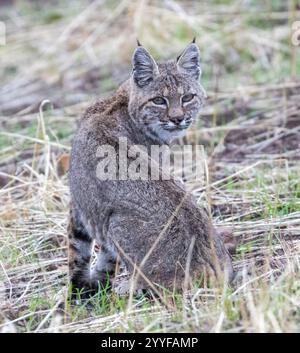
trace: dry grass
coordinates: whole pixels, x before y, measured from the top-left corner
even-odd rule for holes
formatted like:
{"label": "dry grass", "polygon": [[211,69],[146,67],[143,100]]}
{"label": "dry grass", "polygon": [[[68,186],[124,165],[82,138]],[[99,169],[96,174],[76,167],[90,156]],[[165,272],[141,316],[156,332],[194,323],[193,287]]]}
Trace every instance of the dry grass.
{"label": "dry grass", "polygon": [[[8,25],[7,45],[0,48],[1,61],[0,116],[0,316],[0,331],[129,332],[171,332],[175,331],[208,332],[280,332],[299,331],[300,320],[300,113],[299,48],[291,49],[289,23],[299,16],[299,7],[253,2],[248,10],[239,1],[223,2],[168,1],[162,2],[149,1],[91,2],[79,0],[70,5],[63,2],[45,12],[21,2],[3,12],[3,19]],[[204,84],[208,89],[209,99],[198,125],[189,133],[189,140],[205,144],[211,179],[209,193],[200,185],[193,185],[195,195],[201,200],[208,196],[216,226],[232,226],[239,245],[233,259],[238,274],[234,288],[197,288],[183,296],[171,297],[172,309],[142,297],[130,299],[107,293],[92,300],[92,306],[84,304],[71,307],[67,299],[66,224],[69,197],[64,163],[77,120],[87,106],[96,96],[110,92],[126,77],[136,36],[160,57],[177,54],[195,33],[203,52]]]}

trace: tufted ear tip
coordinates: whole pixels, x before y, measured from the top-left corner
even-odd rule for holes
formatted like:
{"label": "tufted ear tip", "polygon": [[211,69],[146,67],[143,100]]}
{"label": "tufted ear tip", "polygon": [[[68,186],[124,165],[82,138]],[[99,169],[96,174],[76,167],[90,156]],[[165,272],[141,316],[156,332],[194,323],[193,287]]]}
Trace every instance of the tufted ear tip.
{"label": "tufted ear tip", "polygon": [[196,37],[194,37],[191,43],[196,43]]}
{"label": "tufted ear tip", "polygon": [[138,47],[142,46],[142,45],[137,37],[136,42],[137,40],[137,45]]}
{"label": "tufted ear tip", "polygon": [[200,59],[200,51],[196,43],[195,42],[195,37],[192,42],[188,45],[181,55],[177,58],[177,65],[178,71],[189,75],[198,80],[201,74]]}
{"label": "tufted ear tip", "polygon": [[146,49],[140,45],[138,45],[134,52],[132,60],[133,70],[133,79],[137,86],[141,88],[149,84],[153,79],[156,74],[158,74],[158,67],[156,63],[152,57]]}

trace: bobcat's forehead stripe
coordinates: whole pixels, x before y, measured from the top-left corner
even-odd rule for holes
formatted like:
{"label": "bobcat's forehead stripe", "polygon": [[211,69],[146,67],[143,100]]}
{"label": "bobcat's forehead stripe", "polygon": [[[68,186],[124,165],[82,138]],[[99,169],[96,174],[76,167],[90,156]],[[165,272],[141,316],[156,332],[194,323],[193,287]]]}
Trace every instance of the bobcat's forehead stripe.
{"label": "bobcat's forehead stripe", "polygon": [[165,83],[169,90],[170,95],[176,95],[178,91],[178,88],[181,86],[177,78],[173,75],[170,75],[166,78]]}

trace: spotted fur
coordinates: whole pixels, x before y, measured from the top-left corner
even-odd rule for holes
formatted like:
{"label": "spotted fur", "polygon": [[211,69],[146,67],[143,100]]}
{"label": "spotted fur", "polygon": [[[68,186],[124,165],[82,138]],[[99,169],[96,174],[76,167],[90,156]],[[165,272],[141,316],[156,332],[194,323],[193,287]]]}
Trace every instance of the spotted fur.
{"label": "spotted fur", "polygon": [[[131,76],[111,97],[97,102],[88,109],[81,120],[73,142],[69,177],[72,204],[69,228],[69,257],[70,279],[76,288],[97,288],[109,276],[113,275],[118,257],[132,275],[138,267],[142,274],[139,279],[139,287],[148,288],[150,283],[166,287],[182,289],[187,273],[187,261],[190,279],[200,278],[204,273],[227,273],[230,279],[232,272],[231,260],[221,237],[214,230],[204,207],[199,207],[191,195],[186,192],[183,185],[174,180],[98,180],[96,173],[96,168],[99,161],[97,150],[100,145],[110,145],[118,151],[119,138],[126,137],[128,142],[128,149],[133,145],[143,145],[148,153],[152,145],[171,144],[177,137],[182,136],[198,115],[203,104],[205,93],[198,80],[200,75],[200,53],[195,43],[191,43],[177,60],[157,64],[148,52],[139,45],[133,56],[133,71]],[[100,245],[96,266],[90,269],[91,249],[93,239]]]}

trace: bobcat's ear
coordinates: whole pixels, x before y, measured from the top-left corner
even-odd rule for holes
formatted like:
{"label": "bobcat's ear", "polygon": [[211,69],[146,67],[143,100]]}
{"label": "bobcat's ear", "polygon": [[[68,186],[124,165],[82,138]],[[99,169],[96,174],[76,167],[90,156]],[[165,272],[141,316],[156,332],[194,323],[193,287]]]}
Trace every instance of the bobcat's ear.
{"label": "bobcat's ear", "polygon": [[133,77],[134,81],[139,87],[143,87],[149,84],[153,80],[154,76],[158,74],[159,72],[157,64],[147,50],[141,46],[138,46],[134,52],[132,61],[133,67]]}
{"label": "bobcat's ear", "polygon": [[198,47],[195,43],[194,40],[193,42],[189,44],[183,52],[177,59],[177,63],[178,71],[184,73],[191,75],[191,76],[197,80],[198,80],[201,74],[200,59],[200,51]]}

